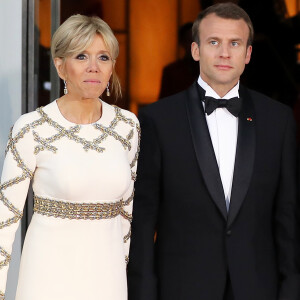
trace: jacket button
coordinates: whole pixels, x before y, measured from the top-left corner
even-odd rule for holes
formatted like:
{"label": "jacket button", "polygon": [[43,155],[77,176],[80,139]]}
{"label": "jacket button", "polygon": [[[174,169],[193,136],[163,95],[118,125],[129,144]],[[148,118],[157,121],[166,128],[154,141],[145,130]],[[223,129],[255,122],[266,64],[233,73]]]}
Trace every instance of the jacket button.
{"label": "jacket button", "polygon": [[226,235],[229,236],[231,235],[232,231],[231,230],[227,230]]}

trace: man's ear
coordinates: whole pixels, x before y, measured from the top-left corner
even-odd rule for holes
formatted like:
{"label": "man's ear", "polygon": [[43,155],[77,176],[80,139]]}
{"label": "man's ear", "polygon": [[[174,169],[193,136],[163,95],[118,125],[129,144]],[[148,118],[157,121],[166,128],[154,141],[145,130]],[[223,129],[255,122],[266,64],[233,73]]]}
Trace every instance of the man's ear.
{"label": "man's ear", "polygon": [[197,43],[193,42],[191,45],[191,54],[193,58],[195,61],[199,61],[200,59],[199,49],[199,45]]}
{"label": "man's ear", "polygon": [[54,57],[54,64],[56,68],[57,72],[59,76],[62,80],[66,80],[65,72],[64,67],[64,60],[61,58],[56,57],[55,59]]}
{"label": "man's ear", "polygon": [[248,64],[250,62],[252,50],[252,46],[250,46],[252,45],[248,46],[246,54],[245,63],[246,64]]}

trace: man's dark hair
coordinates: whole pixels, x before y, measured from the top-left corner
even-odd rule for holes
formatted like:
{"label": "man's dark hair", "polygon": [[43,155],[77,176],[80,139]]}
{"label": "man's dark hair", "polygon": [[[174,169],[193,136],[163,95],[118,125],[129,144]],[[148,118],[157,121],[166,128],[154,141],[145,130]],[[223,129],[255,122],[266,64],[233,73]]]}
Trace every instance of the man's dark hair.
{"label": "man's dark hair", "polygon": [[201,12],[193,23],[192,32],[193,41],[200,45],[199,33],[200,34],[199,30],[199,26],[202,20],[206,17],[211,14],[215,14],[217,16],[221,18],[228,19],[239,20],[241,19],[245,21],[248,26],[249,30],[249,35],[247,43],[247,46],[252,45],[254,33],[253,25],[250,18],[246,12],[242,8],[235,4],[231,2],[225,3],[220,3],[210,6]]}

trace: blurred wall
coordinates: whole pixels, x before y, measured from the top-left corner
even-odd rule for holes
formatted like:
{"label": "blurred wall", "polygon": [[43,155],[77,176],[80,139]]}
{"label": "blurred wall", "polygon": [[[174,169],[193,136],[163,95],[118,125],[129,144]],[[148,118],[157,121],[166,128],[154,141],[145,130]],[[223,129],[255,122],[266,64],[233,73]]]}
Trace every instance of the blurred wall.
{"label": "blurred wall", "polygon": [[[22,21],[22,1],[18,0],[1,0],[0,3],[0,61],[0,166],[2,170],[5,149],[9,130],[12,125],[21,114],[21,61],[22,47],[21,43],[22,35],[22,29],[21,25]],[[12,258],[10,265],[6,295],[6,300],[14,300],[18,274],[21,249],[21,233],[19,227],[13,249]]]}

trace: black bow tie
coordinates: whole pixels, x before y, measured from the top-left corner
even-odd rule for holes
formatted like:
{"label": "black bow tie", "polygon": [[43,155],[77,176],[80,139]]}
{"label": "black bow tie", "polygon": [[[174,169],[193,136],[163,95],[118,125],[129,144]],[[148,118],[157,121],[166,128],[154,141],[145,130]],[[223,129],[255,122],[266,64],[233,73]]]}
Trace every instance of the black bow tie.
{"label": "black bow tie", "polygon": [[212,97],[207,96],[206,95],[204,99],[205,107],[205,114],[206,112],[208,116],[209,115],[217,108],[226,108],[230,113],[236,117],[238,117],[242,104],[242,99],[237,97],[232,98],[227,100],[223,99],[216,99]]}

